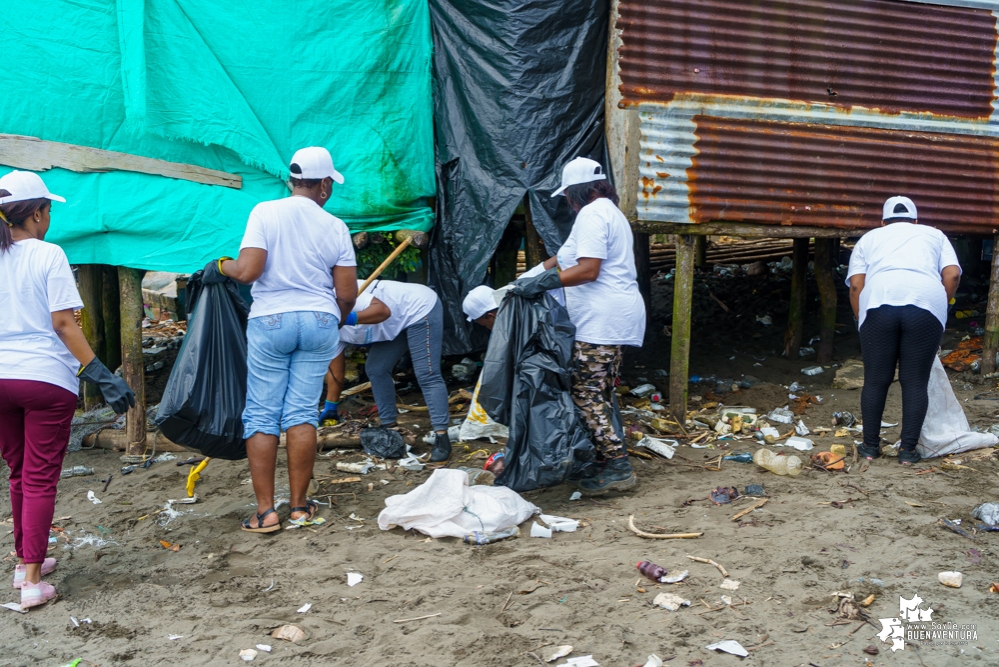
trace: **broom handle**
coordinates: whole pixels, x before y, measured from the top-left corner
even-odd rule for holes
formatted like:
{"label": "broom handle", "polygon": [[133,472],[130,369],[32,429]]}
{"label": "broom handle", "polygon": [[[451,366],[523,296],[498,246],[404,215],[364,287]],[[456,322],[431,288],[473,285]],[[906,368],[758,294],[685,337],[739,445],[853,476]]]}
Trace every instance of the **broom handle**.
{"label": "broom handle", "polygon": [[370,285],[410,244],[412,240],[411,237],[406,237],[384,261],[373,272],[364,282],[358,290],[358,295],[364,292]]}

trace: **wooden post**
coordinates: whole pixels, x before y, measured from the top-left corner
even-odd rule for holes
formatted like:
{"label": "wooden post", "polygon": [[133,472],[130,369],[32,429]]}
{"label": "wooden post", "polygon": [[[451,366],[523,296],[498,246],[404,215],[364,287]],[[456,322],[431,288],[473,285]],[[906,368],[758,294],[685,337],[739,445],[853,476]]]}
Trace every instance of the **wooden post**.
{"label": "wooden post", "polygon": [[533,217],[530,204],[529,196],[525,195],[523,203],[525,211],[525,263],[527,271],[549,258],[545,245],[533,223]]}
{"label": "wooden post", "polygon": [[683,424],[686,416],[688,392],[690,339],[694,268],[694,237],[687,235],[677,235],[676,240],[676,265],[674,279],[674,296],[672,328],[670,379],[670,412],[673,418]]}
{"label": "wooden post", "polygon": [[985,374],[994,372],[996,368],[996,355],[999,350],[999,233],[994,237],[993,246],[990,282],[988,296],[982,359],[980,367],[980,374]]}
{"label": "wooden post", "polygon": [[704,269],[707,263],[706,250],[706,244],[707,238],[704,236],[697,236],[695,240],[695,267]]}
{"label": "wooden post", "polygon": [[817,363],[821,365],[828,365],[832,362],[833,347],[837,310],[837,297],[834,272],[836,264],[835,255],[836,246],[835,239],[815,239],[814,265],[816,281],[820,298],[820,341],[817,350]]}
{"label": "wooden post", "polygon": [[105,355],[102,359],[103,363],[114,373],[122,364],[120,290],[117,266],[103,265],[102,302],[104,333],[104,343]]}
{"label": "wooden post", "polygon": [[638,286],[645,305],[647,324],[651,322],[652,309],[651,298],[651,262],[649,233],[634,233],[633,246]]}
{"label": "wooden post", "polygon": [[140,271],[136,269],[118,267],[120,292],[121,331],[123,379],[135,393],[136,405],[127,412],[126,421],[126,429],[127,453],[131,455],[142,454],[145,448],[146,430],[146,410],[144,390],[144,365],[142,345],[142,323],[144,316]]}
{"label": "wooden post", "polygon": [[793,264],[787,328],[785,334],[785,341],[784,356],[792,361],[798,358],[803,333],[803,327],[806,308],[808,250],[809,238],[794,238],[792,259]]}
{"label": "wooden post", "polygon": [[410,239],[411,245],[419,249],[427,248],[429,244],[429,234],[425,232],[405,229],[395,231],[394,238],[397,243],[402,243],[406,238]]}
{"label": "wooden post", "polygon": [[517,256],[522,241],[522,237],[516,225],[511,223],[506,228],[499,242],[493,258],[493,271],[494,285],[498,287],[506,285],[515,280],[517,275]]}
{"label": "wooden post", "polygon": [[[84,305],[81,314],[81,327],[90,346],[102,363],[106,359],[103,314],[101,301],[102,293],[103,272],[101,265],[87,264],[78,266],[77,273],[80,295]],[[84,406],[87,411],[91,410],[103,403],[103,397],[98,387],[91,383],[82,383],[84,391]]]}

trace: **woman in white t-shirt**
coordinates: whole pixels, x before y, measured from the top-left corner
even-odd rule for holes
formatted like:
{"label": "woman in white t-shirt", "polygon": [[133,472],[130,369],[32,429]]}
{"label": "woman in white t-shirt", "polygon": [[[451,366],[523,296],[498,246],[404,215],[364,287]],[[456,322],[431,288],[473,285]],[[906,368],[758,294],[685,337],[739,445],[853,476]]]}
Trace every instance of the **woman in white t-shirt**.
{"label": "woman in white t-shirt", "polygon": [[321,394],[323,377],[338,342],[338,328],[343,315],[351,312],[357,293],[355,256],[347,227],[341,220],[322,210],[331,195],[333,183],[343,184],[344,178],[335,168],[326,148],[310,147],[297,151],[290,165],[292,196],[256,205],[250,215],[237,260],[222,258],[206,265],[203,280],[208,283],[224,281],[227,277],[252,286],[253,301],[247,326],[247,400],[242,419],[253,486],[257,501],[257,513],[242,522],[243,531],[267,534],[281,529],[281,522],[274,508],[274,474],[280,432],[286,430],[291,523],[306,525],[312,521],[319,505],[306,497],[316,456],[317,398]]}
{"label": "woman in white t-shirt", "polygon": [[576,216],[570,235],[556,255],[544,263],[545,273],[516,282],[512,292],[528,296],[559,287],[565,287],[565,306],[576,329],[574,352],[576,367],[573,372],[573,398],[585,418],[601,463],[591,468],[594,473],[579,480],[579,489],[587,496],[632,489],[637,481],[628,459],[624,444],[614,429],[612,394],[621,366],[623,345],[639,347],[643,344],[646,321],[645,305],[638,287],[634,256],[632,230],[626,218],[617,206],[618,197],[598,162],[580,157],[569,162],[563,169],[561,186],[552,196],[565,195]]}
{"label": "woman in white t-shirt", "polygon": [[51,201],[65,202],[64,198],[50,193],[41,178],[35,173],[15,171],[0,178],[0,392],[0,453],[10,469],[9,482],[17,563],[13,586],[20,589],[22,609],[38,606],[56,597],[55,588],[40,579],[57,567],[55,559],[46,557],[57,487],[67,447],[73,415],[77,405],[80,378],[97,384],[110,406],[120,414],[135,404],[134,394],[123,380],[111,374],[95,355],[74,318],[74,310],[83,307],[70,265],[61,247],[43,241],[50,224]]}
{"label": "woman in white t-shirt", "polygon": [[901,443],[898,459],[903,465],[920,461],[916,446],[928,406],[928,384],[932,366],[947,319],[947,308],[960,283],[961,269],[952,246],[946,236],[937,229],[917,224],[917,209],[908,197],[896,196],[888,199],[883,206],[884,226],[866,233],[856,244],[851,257],[847,279],[852,307],[858,322],[865,373],[861,400],[864,440],[859,452],[869,461],[880,455],[880,427],[887,394],[897,366],[902,395],[902,418]]}
{"label": "woman in white t-shirt", "polygon": [[443,333],[443,308],[435,292],[427,286],[386,280],[377,280],[358,296],[354,311],[340,332],[340,343],[327,375],[327,398],[320,422],[332,421],[338,418],[337,408],[344,381],[345,369],[343,350],[345,344],[370,346],[365,366],[377,407],[381,426],[387,428],[395,428],[397,415],[395,384],[391,373],[406,351],[410,352],[414,371],[427,405],[432,427],[436,434],[430,462],[446,462],[452,453],[448,435],[449,411],[447,388],[440,369]]}

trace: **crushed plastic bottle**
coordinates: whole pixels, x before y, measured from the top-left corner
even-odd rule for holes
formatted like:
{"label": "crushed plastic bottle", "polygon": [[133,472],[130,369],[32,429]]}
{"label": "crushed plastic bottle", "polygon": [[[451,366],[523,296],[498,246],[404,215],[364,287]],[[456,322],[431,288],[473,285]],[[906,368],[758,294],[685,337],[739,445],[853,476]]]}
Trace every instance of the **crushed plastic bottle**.
{"label": "crushed plastic bottle", "polygon": [[758,465],[778,475],[785,475],[795,477],[801,472],[802,464],[801,459],[796,456],[779,456],[766,449],[760,449],[753,456],[753,461]]}
{"label": "crushed plastic bottle", "polygon": [[749,463],[753,460],[753,456],[748,452],[740,452],[740,453],[723,457],[723,460],[729,461],[733,461],[743,463]]}
{"label": "crushed plastic bottle", "polygon": [[61,473],[61,478],[77,477],[82,476],[89,476],[94,474],[94,469],[79,465],[78,465],[71,468],[63,469]]}
{"label": "crushed plastic bottle", "polygon": [[488,532],[474,531],[464,536],[463,540],[466,544],[475,545],[484,545],[510,538],[515,538],[519,536],[519,529],[516,525],[505,530]]}
{"label": "crushed plastic bottle", "polygon": [[668,572],[667,569],[648,561],[641,561],[636,566],[639,571],[645,576],[654,581],[661,582],[663,577],[667,576]]}

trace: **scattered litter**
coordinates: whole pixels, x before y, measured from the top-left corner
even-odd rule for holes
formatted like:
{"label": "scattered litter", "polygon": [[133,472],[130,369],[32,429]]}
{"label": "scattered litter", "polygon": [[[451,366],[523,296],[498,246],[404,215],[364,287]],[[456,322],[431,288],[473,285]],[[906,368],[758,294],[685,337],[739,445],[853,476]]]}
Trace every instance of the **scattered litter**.
{"label": "scattered litter", "polygon": [[808,376],[814,376],[820,374],[824,372],[823,366],[811,366],[801,369],[802,373]]}
{"label": "scattered litter", "polygon": [[744,463],[748,463],[752,462],[752,454],[748,452],[740,452],[740,453],[723,457],[723,460]]}
{"label": "scattered litter", "polygon": [[254,660],[258,653],[255,649],[242,649],[239,653],[239,657],[246,662],[250,662]]}
{"label": "scattered litter", "polygon": [[972,510],[971,516],[978,519],[991,526],[995,526],[999,525],[999,503],[985,503]]}
{"label": "scattered litter", "polygon": [[802,462],[797,456],[778,456],[769,450],[760,448],[754,455],[754,462],[758,465],[776,474],[781,475],[797,476],[800,472],[802,467]]}
{"label": "scattered litter", "polygon": [[531,537],[542,538],[552,538],[552,529],[542,526],[536,522],[533,522],[531,527],[530,534]]}
{"label": "scattered litter", "polygon": [[295,643],[305,638],[306,634],[299,627],[292,625],[284,625],[275,629],[270,636],[274,638],[284,640]]}
{"label": "scattered litter", "polygon": [[810,430],[808,428],[803,422],[802,420],[798,420],[795,425],[795,433],[799,436],[805,436],[810,434]]}
{"label": "scattered litter", "polygon": [[872,644],[873,645],[869,645],[863,649],[862,648],[863,652],[869,655],[878,655],[879,651],[878,647]]}
{"label": "scattered litter", "polygon": [[473,531],[463,537],[463,541],[467,544],[476,545],[482,545],[489,544],[510,538],[518,538],[520,532],[518,526],[513,526],[505,530],[489,532]]}
{"label": "scattered litter", "polygon": [[676,440],[657,439],[645,435],[635,446],[647,449],[667,459],[672,459],[678,444]]}
{"label": "scattered litter", "polygon": [[376,466],[370,459],[364,462],[354,462],[350,463],[344,462],[338,462],[336,465],[336,469],[344,472],[348,472],[360,474],[366,474]]}
{"label": "scattered litter", "polygon": [[348,586],[352,587],[362,582],[363,580],[363,574],[354,572],[347,572],[347,582]]}
{"label": "scattered litter", "polygon": [[942,585],[954,588],[959,588],[962,586],[963,576],[961,572],[942,572],[938,574],[938,579]]}
{"label": "scattered litter", "polygon": [[685,579],[689,574],[689,570],[685,570],[677,574],[660,578],[660,583],[667,583],[672,584],[679,583]]}
{"label": "scattered litter", "polygon": [[297,610],[297,613],[303,614],[309,612],[309,610],[313,607],[312,603],[307,603],[301,607]]}
{"label": "scattered litter", "polygon": [[711,491],[709,495],[711,502],[718,505],[726,504],[730,503],[740,495],[734,487],[718,487]]}
{"label": "scattered litter", "polygon": [[815,354],[815,348],[813,347],[804,346],[799,348],[799,357],[803,357],[813,355]]}
{"label": "scattered litter", "polygon": [[767,419],[771,421],[786,424],[791,424],[794,420],[794,414],[788,408],[776,408],[767,415]]}
{"label": "scattered litter", "polygon": [[732,600],[731,596],[723,595],[719,597],[724,605],[731,606],[732,604]]}
{"label": "scattered litter", "polygon": [[582,498],[582,495],[580,491],[574,491],[570,496],[569,500],[573,501],[578,500]]}
{"label": "scattered litter", "polygon": [[179,499],[168,499],[167,502],[168,505],[177,504],[195,504],[198,500],[197,494],[192,496]]}
{"label": "scattered litter", "polygon": [[553,532],[575,532],[579,526],[579,521],[569,518],[552,515],[542,514],[538,517],[549,526]]}
{"label": "scattered litter", "polygon": [[258,644],[254,646],[257,650],[265,652],[271,652],[272,650],[272,646],[264,644]]}
{"label": "scattered litter", "polygon": [[795,436],[791,436],[784,442],[784,446],[788,446],[800,451],[808,451],[814,448],[814,444],[812,440],[806,438]]}
{"label": "scattered litter", "polygon": [[848,427],[847,428],[856,426],[857,421],[856,417],[853,413],[846,411],[841,412],[834,412],[832,416],[832,426]]}
{"label": "scattered litter", "polygon": [[736,591],[740,587],[740,582],[735,580],[729,579],[725,579],[720,587],[725,590]]}
{"label": "scattered litter", "polygon": [[27,610],[22,610],[19,603],[5,603],[0,606],[1,607],[20,613],[27,613]]}
{"label": "scattered litter", "polygon": [[743,657],[747,657],[749,654],[747,650],[738,642],[734,640],[724,640],[710,645],[706,647],[709,650],[716,650]]}
{"label": "scattered litter", "polygon": [[656,391],[656,387],[652,384],[643,384],[631,390],[631,394],[639,398],[644,398]]}
{"label": "scattered litter", "polygon": [[780,437],[780,433],[779,430],[773,427],[766,426],[759,429],[759,433],[767,444],[773,444],[776,439]]}
{"label": "scattered litter", "polygon": [[647,662],[642,667],[664,667],[664,664],[661,658],[659,658],[656,654],[652,654],[648,656]]}
{"label": "scattered litter", "polygon": [[805,386],[801,384],[794,380],[788,388],[789,392],[799,392],[804,390]]}
{"label": "scattered litter", "polygon": [[567,662],[559,667],[599,667],[599,663],[594,660],[591,655],[587,656],[572,658],[567,658]]}
{"label": "scattered litter", "polygon": [[544,661],[550,663],[568,655],[573,651],[573,645],[563,645],[555,648],[545,654]]}
{"label": "scattered litter", "polygon": [[752,484],[745,487],[744,495],[762,497],[766,495],[765,491],[763,486],[758,484]]}
{"label": "scattered litter", "polygon": [[639,571],[645,576],[654,581],[662,582],[664,577],[668,574],[667,569],[648,561],[641,561],[636,566]]}
{"label": "scattered litter", "polygon": [[859,603],[861,607],[868,607],[872,604],[875,599],[875,594],[872,594]]}
{"label": "scattered litter", "polygon": [[841,470],[845,468],[844,456],[842,454],[838,455],[831,451],[829,452],[819,452],[812,457],[812,464],[821,466],[827,470]]}
{"label": "scattered litter", "polygon": [[98,504],[102,504],[101,500],[97,498],[92,490],[88,490],[87,499],[96,505]]}
{"label": "scattered litter", "polygon": [[171,634],[167,636],[168,641],[174,641],[184,637],[182,635],[172,634]]}
{"label": "scattered litter", "polygon": [[772,324],[772,317],[769,315],[762,315],[764,316],[757,315],[755,321],[765,326],[768,326]]}
{"label": "scattered litter", "polygon": [[181,545],[177,544],[172,544],[169,542],[160,539],[160,543],[163,548],[174,552],[178,552]]}
{"label": "scattered litter", "polygon": [[674,612],[679,610],[681,606],[690,606],[691,602],[680,596],[670,593],[659,593],[653,601],[654,605]]}

